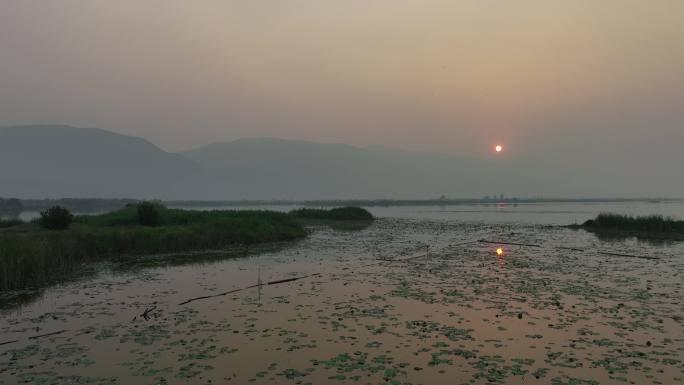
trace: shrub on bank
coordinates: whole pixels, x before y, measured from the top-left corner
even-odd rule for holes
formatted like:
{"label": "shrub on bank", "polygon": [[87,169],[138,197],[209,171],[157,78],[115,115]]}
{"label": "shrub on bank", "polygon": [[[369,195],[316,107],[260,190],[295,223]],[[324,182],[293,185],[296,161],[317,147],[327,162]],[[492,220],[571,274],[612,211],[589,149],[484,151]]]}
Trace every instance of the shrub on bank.
{"label": "shrub on bank", "polygon": [[69,210],[63,207],[59,206],[54,206],[41,212],[40,215],[41,216],[39,222],[41,226],[47,229],[54,230],[63,230],[67,228],[71,224],[73,220],[73,216]]}
{"label": "shrub on bank", "polygon": [[339,208],[335,208],[327,210],[325,209],[321,209],[303,208],[290,211],[290,215],[296,218],[326,220],[351,220],[368,221],[374,219],[371,213],[364,209],[359,207],[343,207]]}
{"label": "shrub on bank", "polygon": [[155,226],[159,224],[159,211],[158,207],[162,207],[153,203],[149,202],[142,202],[137,205],[137,215],[138,223],[144,226]]}

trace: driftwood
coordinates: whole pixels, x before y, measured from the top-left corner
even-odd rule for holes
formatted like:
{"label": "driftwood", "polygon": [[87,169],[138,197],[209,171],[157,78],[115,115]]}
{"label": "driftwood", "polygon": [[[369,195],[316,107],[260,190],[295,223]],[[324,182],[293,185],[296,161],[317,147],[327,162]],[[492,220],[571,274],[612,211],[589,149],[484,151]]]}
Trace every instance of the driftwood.
{"label": "driftwood", "polygon": [[153,307],[146,309],[141,315],[141,317],[145,319],[146,321],[149,320],[150,313],[156,309],[158,307],[154,306]]}
{"label": "driftwood", "polygon": [[533,244],[518,243],[510,242],[498,242],[485,240],[480,238],[479,242],[483,243],[494,244],[513,245],[519,246],[534,247],[542,247],[541,245]]}
{"label": "driftwood", "polygon": [[202,296],[189,299],[183,302],[179,303],[179,306],[183,305],[199,300],[218,297],[223,296],[243,290],[241,287],[240,289],[236,289],[229,291],[213,295]]}
{"label": "driftwood", "polygon": [[283,283],[290,282],[302,279],[311,277],[317,275],[321,275],[319,274],[311,274],[313,275],[309,275],[300,277],[296,277],[284,279],[273,281],[267,282],[267,285],[273,285]]}
{"label": "driftwood", "polygon": [[625,254],[618,253],[597,251],[597,253],[605,255],[623,257],[638,258],[642,259],[657,260],[661,258],[650,256],[644,256]]}
{"label": "driftwood", "polygon": [[199,300],[213,298],[223,296],[244,290],[245,290],[265,285],[273,285],[300,280],[306,278],[322,275],[319,273],[314,273],[314,274],[298,277],[289,278],[278,280],[268,282],[264,284],[256,284],[252,285],[242,288],[236,289],[221,293],[217,294],[197,297],[189,299],[178,304],[183,305]]}
{"label": "driftwood", "polygon": [[18,340],[9,340],[11,341],[0,342],[0,346],[6,345],[18,342]]}
{"label": "driftwood", "polygon": [[583,252],[586,250],[584,249],[579,248],[567,247],[558,246],[554,248],[565,250],[569,250],[574,251]]}
{"label": "driftwood", "polygon": [[61,331],[57,331],[33,336],[28,337],[28,339],[36,339],[44,337],[56,335],[66,332],[66,330],[59,330]]}

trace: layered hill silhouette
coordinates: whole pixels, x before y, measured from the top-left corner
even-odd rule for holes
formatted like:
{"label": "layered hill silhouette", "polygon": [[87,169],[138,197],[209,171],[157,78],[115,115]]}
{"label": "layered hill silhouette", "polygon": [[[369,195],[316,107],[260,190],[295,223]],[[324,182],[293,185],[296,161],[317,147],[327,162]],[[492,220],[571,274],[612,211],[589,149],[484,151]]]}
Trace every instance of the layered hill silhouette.
{"label": "layered hill silhouette", "polygon": [[443,194],[452,197],[479,197],[483,195],[530,195],[543,189],[541,182],[497,164],[475,159],[381,147],[357,147],[349,145],[262,138],[212,144],[181,153],[170,153],[141,138],[123,135],[95,128],[57,126],[17,126],[0,128],[0,196],[13,196],[25,198],[83,197],[159,199],[204,199],[221,200],[244,199],[288,199],[433,198]]}

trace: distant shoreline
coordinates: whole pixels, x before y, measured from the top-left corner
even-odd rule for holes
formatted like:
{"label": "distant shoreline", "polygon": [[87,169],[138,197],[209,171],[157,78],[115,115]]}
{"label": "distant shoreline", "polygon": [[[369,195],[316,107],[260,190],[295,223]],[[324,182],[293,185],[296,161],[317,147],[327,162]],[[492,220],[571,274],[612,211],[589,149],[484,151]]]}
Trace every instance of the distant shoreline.
{"label": "distant shoreline", "polygon": [[255,206],[262,205],[266,206],[291,205],[314,206],[364,206],[368,207],[381,206],[437,206],[477,204],[522,204],[545,203],[625,203],[631,202],[654,203],[684,203],[684,198],[507,198],[501,199],[408,199],[404,200],[384,199],[360,199],[338,200],[245,200],[210,201],[193,200],[183,201],[164,201],[164,204],[190,207],[195,206]]}
{"label": "distant shoreline", "polygon": [[[423,199],[360,199],[316,200],[159,200],[158,202],[170,207],[236,207],[259,206],[292,206],[315,207],[331,207],[352,206],[375,207],[418,206],[492,205],[538,204],[549,203],[639,203],[684,203],[684,198],[532,198],[498,197],[497,198]],[[59,199],[19,199],[21,206],[21,211],[39,211],[55,205],[61,205],[75,212],[84,213],[95,213],[120,209],[129,204],[144,201],[140,199],[124,198],[120,199],[98,198],[61,198]],[[0,214],[9,213],[0,207]]]}

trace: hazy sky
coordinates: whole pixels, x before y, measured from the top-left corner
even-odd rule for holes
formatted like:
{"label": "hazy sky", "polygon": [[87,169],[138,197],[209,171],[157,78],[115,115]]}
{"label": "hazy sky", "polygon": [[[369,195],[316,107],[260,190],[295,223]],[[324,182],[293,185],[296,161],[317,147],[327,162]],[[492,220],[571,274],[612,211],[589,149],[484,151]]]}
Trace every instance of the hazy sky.
{"label": "hazy sky", "polygon": [[211,142],[263,136],[381,145],[485,156],[495,142],[505,143],[508,156],[537,160],[544,155],[562,164],[573,159],[634,159],[635,151],[658,162],[684,162],[678,150],[684,139],[684,0],[518,0],[514,1],[468,0],[153,1],[149,0],[83,1],[1,0],[0,5],[0,124],[55,123],[98,127],[144,137],[168,150],[180,150]]}

